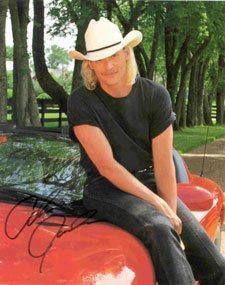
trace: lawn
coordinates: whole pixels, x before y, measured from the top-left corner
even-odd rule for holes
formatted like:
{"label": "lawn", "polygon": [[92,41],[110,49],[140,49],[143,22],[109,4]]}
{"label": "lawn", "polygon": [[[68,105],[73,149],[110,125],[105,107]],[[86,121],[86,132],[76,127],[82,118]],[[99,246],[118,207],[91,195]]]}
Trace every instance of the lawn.
{"label": "lawn", "polygon": [[217,139],[223,137],[225,137],[225,125],[221,125],[221,126],[216,125],[214,126],[198,126],[191,128],[187,128],[177,131],[174,132],[174,147],[181,153],[185,153],[190,151],[195,148],[202,145],[206,143],[207,130],[208,128],[208,132],[207,143],[212,142]]}

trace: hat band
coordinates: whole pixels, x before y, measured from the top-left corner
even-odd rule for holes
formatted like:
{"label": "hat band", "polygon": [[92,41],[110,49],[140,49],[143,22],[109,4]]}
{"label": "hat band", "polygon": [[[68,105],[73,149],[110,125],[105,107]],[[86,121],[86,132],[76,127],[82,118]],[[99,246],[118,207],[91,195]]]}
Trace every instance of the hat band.
{"label": "hat band", "polygon": [[95,52],[98,51],[112,47],[121,43],[121,42],[121,41],[114,44],[104,47],[98,49],[92,50],[87,51],[87,53]]}

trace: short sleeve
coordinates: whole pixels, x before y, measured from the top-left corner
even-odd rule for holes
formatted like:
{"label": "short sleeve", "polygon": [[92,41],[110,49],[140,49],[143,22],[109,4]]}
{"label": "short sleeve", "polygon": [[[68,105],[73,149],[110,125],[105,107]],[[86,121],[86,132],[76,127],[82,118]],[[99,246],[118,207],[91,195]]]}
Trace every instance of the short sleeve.
{"label": "short sleeve", "polygon": [[151,108],[150,129],[150,136],[152,139],[156,137],[169,127],[175,120],[176,116],[172,109],[172,105],[169,93],[168,92],[163,86],[159,85],[157,85],[154,90],[151,102]]}
{"label": "short sleeve", "polygon": [[69,128],[69,135],[72,140],[77,141],[78,141],[74,134],[73,129],[74,126],[85,124],[96,126],[98,126],[98,124],[93,111],[89,105],[83,100],[82,95],[82,91],[79,95],[79,91],[74,92],[71,96],[70,95],[67,101],[67,113]]}

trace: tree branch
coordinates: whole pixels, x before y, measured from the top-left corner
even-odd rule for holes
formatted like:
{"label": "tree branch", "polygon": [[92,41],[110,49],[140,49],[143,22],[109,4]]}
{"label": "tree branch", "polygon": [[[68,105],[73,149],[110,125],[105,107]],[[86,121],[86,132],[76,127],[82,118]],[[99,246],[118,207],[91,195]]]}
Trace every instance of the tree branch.
{"label": "tree branch", "polygon": [[117,3],[116,0],[111,0],[112,6],[117,9],[118,14],[117,12],[116,15],[123,27],[125,35],[130,29],[130,24],[123,15],[120,9],[120,8]]}
{"label": "tree branch", "polygon": [[202,44],[200,45],[199,46],[192,57],[187,65],[187,68],[190,68],[192,65],[203,52],[207,47],[211,40],[211,37],[207,37],[209,38],[206,38]]}
{"label": "tree branch", "polygon": [[186,54],[188,46],[189,43],[191,38],[189,34],[187,34],[183,43],[180,49],[178,56],[174,65],[174,70],[175,74],[177,74],[179,70],[180,64],[181,66],[182,59],[184,54]]}

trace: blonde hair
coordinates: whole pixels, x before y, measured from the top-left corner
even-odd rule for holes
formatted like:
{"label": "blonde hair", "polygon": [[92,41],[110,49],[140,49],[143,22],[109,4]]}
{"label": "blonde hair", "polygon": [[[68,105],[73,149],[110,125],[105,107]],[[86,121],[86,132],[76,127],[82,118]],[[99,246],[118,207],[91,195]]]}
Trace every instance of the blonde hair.
{"label": "blonde hair", "polygon": [[[96,76],[94,71],[90,68],[89,63],[89,61],[85,60],[84,60],[82,64],[81,71],[81,76],[82,76],[85,87],[89,90],[93,90],[96,88],[98,80]],[[125,48],[128,48],[129,52],[129,58],[127,62],[127,79],[126,81],[127,85],[133,85],[135,81],[138,71],[136,60],[134,54],[133,48],[132,48],[128,46]]]}

